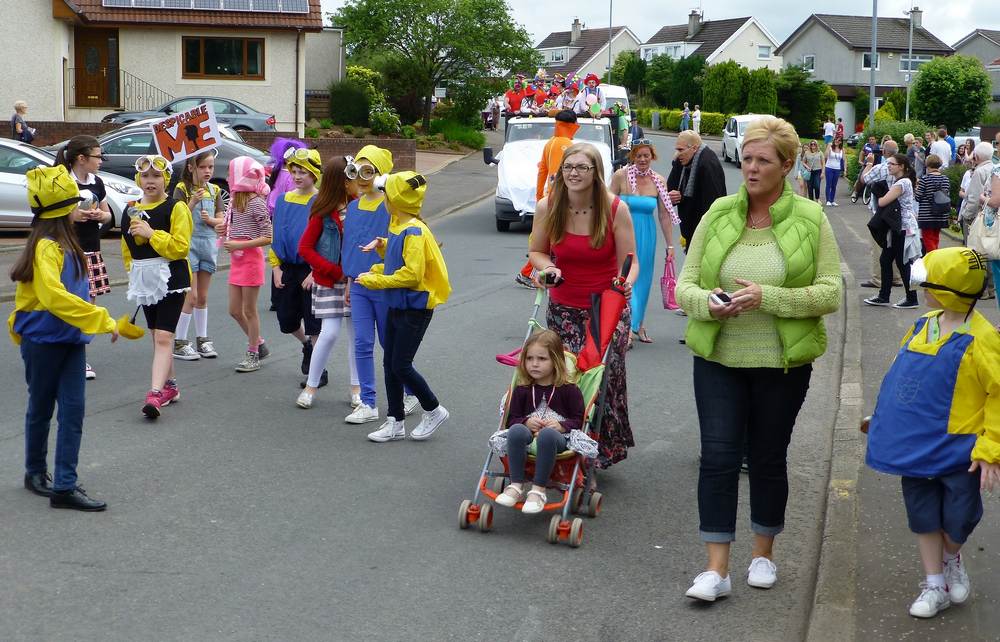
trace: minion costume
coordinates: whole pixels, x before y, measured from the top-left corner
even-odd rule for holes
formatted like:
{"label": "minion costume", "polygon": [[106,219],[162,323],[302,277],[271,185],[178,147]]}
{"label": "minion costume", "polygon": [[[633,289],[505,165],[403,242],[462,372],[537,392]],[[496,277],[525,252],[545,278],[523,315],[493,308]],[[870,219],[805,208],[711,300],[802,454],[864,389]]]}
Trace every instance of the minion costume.
{"label": "minion costume", "polygon": [[381,188],[385,191],[391,215],[388,230],[389,234],[377,251],[384,257],[384,263],[373,264],[369,271],[358,276],[356,282],[369,289],[382,290],[389,308],[384,343],[384,365],[388,402],[388,422],[383,429],[368,436],[374,441],[386,441],[404,438],[405,434],[402,424],[405,416],[403,404],[404,383],[418,399],[425,412],[424,419],[410,436],[415,439],[426,439],[448,415],[424,379],[413,367],[412,362],[433,315],[434,308],[448,299],[451,291],[446,265],[434,236],[419,216],[426,189],[426,178],[410,171],[387,175]]}
{"label": "minion costume", "polygon": [[[311,272],[310,266],[298,252],[299,242],[307,226],[312,202],[316,194],[302,195],[293,190],[288,190],[276,201],[273,214],[273,234],[271,250],[267,256],[271,267],[281,267],[283,288],[276,289],[275,294],[276,313],[281,333],[290,334],[303,327],[306,335],[315,336],[320,333],[321,323],[312,315],[312,293],[302,287],[302,282]],[[313,175],[318,186],[322,175],[322,162],[319,152],[314,149],[299,149],[289,148],[284,159],[286,168],[296,165]],[[303,374],[308,374],[307,357],[302,366]],[[303,347],[304,353],[311,353],[311,345]]]}
{"label": "minion costume", "polygon": [[[33,253],[33,275],[31,280],[17,283],[14,310],[7,322],[12,341],[20,347],[28,390],[28,403],[25,421],[25,488],[37,494],[50,497],[52,507],[94,511],[105,510],[105,503],[88,498],[77,486],[77,468],[85,405],[85,347],[97,333],[112,333],[116,326],[107,310],[89,303],[89,283],[86,268],[70,248],[61,247],[55,240],[43,237],[24,251]],[[40,221],[68,216],[80,203],[79,188],[64,166],[31,169],[26,174],[29,205],[35,216],[32,224],[37,226]],[[50,487],[46,463],[50,419],[58,401],[58,433],[54,464],[55,475]]]}
{"label": "minion costume", "polygon": [[965,323],[942,337],[938,323],[940,309],[920,317],[901,342],[901,347],[882,383],[869,429],[866,463],[877,471],[902,476],[902,488],[911,531],[919,534],[943,531],[956,543],[964,543],[982,517],[979,474],[967,473],[972,459],[993,463],[1000,463],[1000,335],[990,322],[973,308],[986,283],[986,263],[982,256],[966,247],[953,247],[932,251],[913,265],[912,282],[928,289],[945,309],[967,313]]}
{"label": "minion costume", "polygon": [[[127,299],[141,306],[149,328],[174,333],[182,310],[186,292],[191,289],[191,273],[188,260],[193,226],[192,214],[186,202],[169,197],[155,203],[131,202],[123,215],[121,242],[123,261],[129,275]],[[133,236],[128,227],[133,219],[144,219],[154,231],[149,239]],[[163,161],[161,170],[155,163],[158,157],[140,157],[138,164],[145,158],[151,166],[162,174],[165,186],[169,185],[171,178],[170,164]],[[135,183],[141,187],[141,171],[136,170]]]}

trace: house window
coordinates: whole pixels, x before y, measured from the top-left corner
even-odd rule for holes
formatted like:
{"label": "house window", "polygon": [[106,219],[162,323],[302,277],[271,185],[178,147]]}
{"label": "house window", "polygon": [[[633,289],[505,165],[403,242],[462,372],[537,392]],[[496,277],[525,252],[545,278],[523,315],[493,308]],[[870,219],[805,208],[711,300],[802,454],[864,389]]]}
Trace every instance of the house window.
{"label": "house window", "polygon": [[[871,62],[871,51],[863,53],[862,66],[862,70],[871,70],[872,67]],[[875,70],[879,70],[880,66],[880,54],[876,54],[875,61]]]}
{"label": "house window", "polygon": [[802,56],[802,65],[804,70],[811,73],[815,71],[815,54],[807,54]]}
{"label": "house window", "polygon": [[900,58],[900,65],[899,69],[901,72],[912,71],[918,71],[923,64],[930,61],[933,56],[929,55],[919,55],[915,54],[911,57],[904,54]]}
{"label": "house window", "polygon": [[184,37],[182,50],[183,54],[182,69],[184,78],[205,78],[262,80],[264,76],[264,40],[251,38],[188,37]]}
{"label": "house window", "polygon": [[761,60],[767,60],[771,58],[771,46],[767,45],[759,45],[758,47],[757,58]]}
{"label": "house window", "polygon": [[565,57],[564,50],[555,50],[551,52],[550,61],[554,63],[563,62]]}

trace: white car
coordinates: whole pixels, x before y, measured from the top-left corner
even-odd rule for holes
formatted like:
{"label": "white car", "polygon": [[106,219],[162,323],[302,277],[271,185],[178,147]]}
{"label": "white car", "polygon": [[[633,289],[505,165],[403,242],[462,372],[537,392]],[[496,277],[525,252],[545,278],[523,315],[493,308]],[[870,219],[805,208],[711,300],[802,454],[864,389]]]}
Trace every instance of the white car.
{"label": "white car", "polygon": [[[519,117],[510,119],[507,125],[505,145],[494,157],[492,148],[484,148],[484,162],[497,165],[498,179],[495,200],[496,227],[498,231],[507,231],[512,222],[531,222],[535,208],[538,167],[545,144],[554,135],[555,119],[550,117]],[[610,183],[613,171],[611,122],[606,118],[596,119],[582,118],[577,121],[580,127],[574,137],[574,142],[589,142],[597,148],[603,160],[605,183]]]}
{"label": "white car", "polygon": [[[33,216],[28,206],[26,180],[27,171],[40,165],[52,166],[55,156],[50,152],[22,142],[6,139],[0,139],[0,229],[22,229],[30,227]],[[114,217],[115,226],[119,225],[127,203],[142,197],[142,192],[132,181],[128,181],[117,175],[99,171],[98,175],[102,180],[106,188],[108,204]]]}
{"label": "white car", "polygon": [[737,167],[741,167],[742,146],[744,133],[749,124],[761,116],[754,114],[733,116],[729,118],[724,129],[722,138],[723,160],[727,162],[734,162]]}

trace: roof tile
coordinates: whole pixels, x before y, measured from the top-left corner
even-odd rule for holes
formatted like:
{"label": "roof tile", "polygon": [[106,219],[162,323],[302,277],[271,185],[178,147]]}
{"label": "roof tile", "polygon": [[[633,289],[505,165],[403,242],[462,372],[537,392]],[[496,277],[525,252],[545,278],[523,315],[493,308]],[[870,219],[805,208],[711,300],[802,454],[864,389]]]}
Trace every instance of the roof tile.
{"label": "roof tile", "polygon": [[[810,18],[814,18],[844,40],[853,49],[870,49],[872,34],[872,18],[868,16],[854,16],[823,14],[814,14]],[[904,51],[908,50],[910,22],[908,18],[879,17],[877,38],[879,50],[889,50]],[[913,51],[949,54],[953,52],[952,48],[921,26],[913,30]]]}
{"label": "roof tile", "polygon": [[145,25],[196,26],[200,27],[209,26],[279,29],[303,29],[309,31],[319,31],[324,26],[320,0],[309,0],[309,13],[279,13],[256,11],[250,12],[124,8],[104,7],[101,0],[73,0],[66,5],[76,12],[85,25],[104,26],[128,24]]}
{"label": "roof tile", "polygon": [[703,43],[690,55],[698,55],[706,58],[713,53],[751,18],[747,17],[720,20],[711,20],[702,22],[700,28],[692,38],[687,37],[688,24],[664,26],[644,44],[659,44],[673,42],[699,42]]}
{"label": "roof tile", "polygon": [[[580,38],[571,46],[581,48],[577,53],[560,65],[548,65],[544,67],[548,73],[574,73],[603,47],[608,43],[609,37],[608,29],[597,28],[581,30]],[[570,46],[571,31],[566,31],[551,33],[537,45],[536,49],[563,47]],[[617,26],[612,28],[614,37],[624,30],[625,26]]]}

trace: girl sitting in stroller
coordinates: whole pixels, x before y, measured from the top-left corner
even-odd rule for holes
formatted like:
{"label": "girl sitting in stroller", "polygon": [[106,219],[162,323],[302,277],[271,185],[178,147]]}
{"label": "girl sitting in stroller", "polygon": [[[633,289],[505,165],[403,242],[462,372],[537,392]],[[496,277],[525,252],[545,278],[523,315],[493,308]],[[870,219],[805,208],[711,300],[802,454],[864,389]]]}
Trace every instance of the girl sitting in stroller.
{"label": "girl sitting in stroller", "polygon": [[[585,409],[582,393],[576,385],[568,381],[563,343],[557,334],[549,329],[530,337],[524,345],[518,366],[518,381],[530,383],[516,386],[512,392],[507,421],[508,433],[507,442],[508,460],[511,483],[495,500],[502,506],[512,507],[523,500],[522,512],[528,514],[541,513],[547,501],[546,487],[558,453],[566,451],[569,431],[581,428]],[[535,470],[531,489],[525,493],[525,469],[529,445],[536,440]]]}

